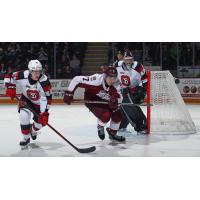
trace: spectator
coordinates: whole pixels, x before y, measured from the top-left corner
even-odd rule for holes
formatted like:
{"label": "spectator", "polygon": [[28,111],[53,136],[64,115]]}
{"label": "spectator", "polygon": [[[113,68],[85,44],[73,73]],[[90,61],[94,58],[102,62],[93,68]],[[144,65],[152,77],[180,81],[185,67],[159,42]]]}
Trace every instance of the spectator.
{"label": "spectator", "polygon": [[5,63],[1,63],[0,68],[0,80],[3,80],[4,76],[6,72],[6,70],[4,64]]}
{"label": "spectator", "polygon": [[62,68],[61,67],[57,67],[57,71],[56,78],[60,78],[58,79],[63,78],[64,78]]}
{"label": "spectator", "polygon": [[3,61],[4,57],[4,53],[3,48],[0,48],[0,61]]}
{"label": "spectator", "polygon": [[64,76],[63,78],[68,79],[72,79],[73,77],[72,71],[69,65],[65,65],[63,68],[63,72]]}
{"label": "spectator", "polygon": [[72,60],[70,62],[70,66],[72,69],[74,75],[77,76],[75,75],[80,75],[81,70],[80,69],[80,60],[76,57],[78,56],[74,55]]}
{"label": "spectator", "polygon": [[42,64],[46,63],[48,60],[48,54],[45,52],[43,47],[41,47],[39,54],[38,52],[38,57]]}
{"label": "spectator", "polygon": [[49,79],[51,77],[49,71],[49,69],[48,64],[45,64],[43,70],[44,68],[44,73]]}
{"label": "spectator", "polygon": [[69,54],[67,48],[65,47],[63,51],[62,58],[61,59],[62,63],[69,63]]}

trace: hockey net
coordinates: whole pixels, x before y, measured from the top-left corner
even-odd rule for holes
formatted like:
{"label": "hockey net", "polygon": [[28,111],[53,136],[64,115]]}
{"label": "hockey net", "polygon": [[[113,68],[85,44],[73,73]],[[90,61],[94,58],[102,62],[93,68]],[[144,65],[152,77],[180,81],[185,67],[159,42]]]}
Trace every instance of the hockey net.
{"label": "hockey net", "polygon": [[148,104],[147,109],[147,117],[148,131],[149,133],[166,134],[191,134],[196,132],[196,128],[194,123],[188,111],[179,91],[175,83],[174,78],[169,71],[148,71],[148,79],[147,104]]}

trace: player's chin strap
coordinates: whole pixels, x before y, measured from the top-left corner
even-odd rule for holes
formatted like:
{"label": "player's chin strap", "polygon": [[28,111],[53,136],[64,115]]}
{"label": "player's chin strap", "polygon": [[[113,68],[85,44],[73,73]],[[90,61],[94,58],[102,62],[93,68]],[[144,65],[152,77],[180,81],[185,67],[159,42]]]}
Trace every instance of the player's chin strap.
{"label": "player's chin strap", "polygon": [[[47,122],[47,126],[50,128],[58,135],[64,140],[72,147],[77,151],[80,153],[88,153],[92,152],[96,150],[96,147],[94,146],[87,148],[79,148],[77,147],[73,144],[60,133],[53,127],[48,123]],[[31,111],[35,116],[37,116],[39,115],[26,104],[25,107]],[[16,98],[19,103],[20,101],[20,100],[16,95],[15,98]]]}

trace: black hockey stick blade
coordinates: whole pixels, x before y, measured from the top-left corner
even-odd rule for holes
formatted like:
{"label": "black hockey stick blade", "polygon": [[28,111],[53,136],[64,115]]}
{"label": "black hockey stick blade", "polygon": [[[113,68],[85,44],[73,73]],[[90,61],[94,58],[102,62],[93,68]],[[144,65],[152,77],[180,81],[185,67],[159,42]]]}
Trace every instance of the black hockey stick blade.
{"label": "black hockey stick blade", "polygon": [[96,149],[96,147],[94,146],[86,148],[77,148],[76,150],[80,153],[90,153],[95,151]]}

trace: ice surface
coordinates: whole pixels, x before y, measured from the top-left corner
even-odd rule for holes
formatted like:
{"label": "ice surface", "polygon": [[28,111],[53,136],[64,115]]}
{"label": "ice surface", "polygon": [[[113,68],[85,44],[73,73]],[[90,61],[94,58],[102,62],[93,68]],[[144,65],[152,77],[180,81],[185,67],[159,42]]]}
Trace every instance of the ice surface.
{"label": "ice surface", "polygon": [[[74,144],[80,147],[87,147],[95,145],[98,149],[94,152],[89,154],[80,154],[73,149],[50,129],[48,127],[44,127],[41,132],[36,141],[32,141],[28,149],[22,150],[18,144],[21,137],[19,122],[19,118],[16,105],[0,105],[0,156],[93,156],[160,156],[200,156],[200,134],[182,135],[155,135],[151,134],[147,136],[142,135],[138,136],[134,133],[126,133],[127,139],[125,144],[114,143],[109,140],[107,135],[105,141],[100,141],[97,135],[96,126],[97,120],[90,111],[83,105],[73,105],[69,106],[63,105],[52,105],[50,112],[50,119],[49,123],[59,131]],[[200,127],[200,105],[186,105],[197,127]],[[141,108],[145,110],[145,107]],[[131,127],[129,127],[130,131]]]}

